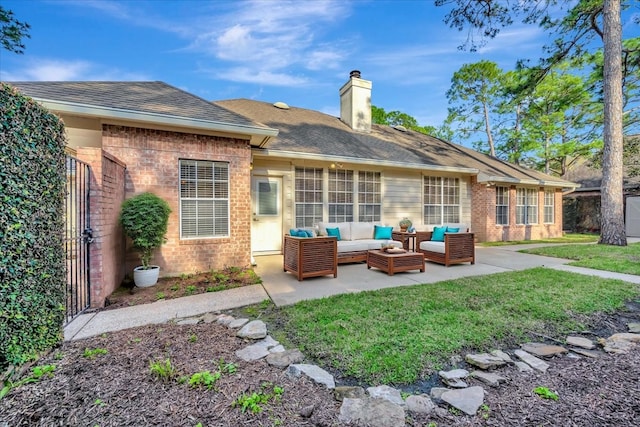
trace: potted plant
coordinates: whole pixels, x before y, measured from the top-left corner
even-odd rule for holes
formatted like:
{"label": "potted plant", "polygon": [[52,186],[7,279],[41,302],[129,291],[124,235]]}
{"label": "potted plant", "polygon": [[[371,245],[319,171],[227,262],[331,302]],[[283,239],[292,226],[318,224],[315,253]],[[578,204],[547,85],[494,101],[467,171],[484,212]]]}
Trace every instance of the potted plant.
{"label": "potted plant", "polygon": [[126,234],[132,241],[133,247],[139,254],[142,265],[134,268],[134,283],[140,287],[148,287],[156,284],[159,276],[159,266],[150,264],[154,251],[167,241],[165,237],[167,230],[169,217],[171,210],[167,202],[153,193],[145,192],[124,201],[122,205],[119,220]]}
{"label": "potted plant", "polygon": [[408,228],[409,228],[412,226],[412,222],[409,218],[405,217],[399,221],[399,225],[401,229],[401,231],[406,232]]}

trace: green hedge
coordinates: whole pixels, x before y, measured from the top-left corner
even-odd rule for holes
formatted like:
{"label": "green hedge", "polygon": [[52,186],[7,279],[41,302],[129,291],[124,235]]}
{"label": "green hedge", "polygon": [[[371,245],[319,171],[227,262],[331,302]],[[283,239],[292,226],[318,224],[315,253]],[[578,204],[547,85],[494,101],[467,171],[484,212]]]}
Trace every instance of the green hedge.
{"label": "green hedge", "polygon": [[0,370],[34,359],[61,340],[64,316],[65,270],[63,241],[64,225],[63,208],[66,174],[64,149],[65,145],[64,127],[60,119],[31,99],[24,96],[11,86],[0,84],[0,198],[2,205],[0,212]]}

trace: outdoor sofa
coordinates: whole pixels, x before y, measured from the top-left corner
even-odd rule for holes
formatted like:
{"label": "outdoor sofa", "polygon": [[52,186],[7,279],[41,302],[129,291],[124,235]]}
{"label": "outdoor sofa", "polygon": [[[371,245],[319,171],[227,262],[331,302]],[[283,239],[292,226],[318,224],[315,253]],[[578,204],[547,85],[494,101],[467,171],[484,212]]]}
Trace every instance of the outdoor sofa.
{"label": "outdoor sofa", "polygon": [[392,240],[392,226],[385,226],[380,223],[368,222],[345,222],[329,223],[319,222],[319,233],[324,236],[334,235],[337,239],[337,260],[338,264],[358,262],[364,262],[367,258],[367,253],[369,250],[380,249],[382,245],[390,245],[401,248],[403,243]]}
{"label": "outdoor sofa", "polygon": [[448,224],[440,227],[436,227],[431,231],[416,231],[416,251],[423,253],[425,255],[425,259],[448,266],[454,264],[469,262],[471,264],[475,264],[475,238],[473,233],[469,232],[469,228],[463,224]]}

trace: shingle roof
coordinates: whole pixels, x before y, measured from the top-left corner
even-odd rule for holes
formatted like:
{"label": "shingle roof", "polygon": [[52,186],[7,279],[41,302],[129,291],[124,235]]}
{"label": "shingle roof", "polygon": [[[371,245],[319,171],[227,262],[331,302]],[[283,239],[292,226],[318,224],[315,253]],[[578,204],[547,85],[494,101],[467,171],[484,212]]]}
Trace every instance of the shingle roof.
{"label": "shingle roof", "polygon": [[316,111],[293,107],[286,109],[279,109],[269,103],[244,99],[215,101],[216,105],[226,108],[262,124],[279,130],[278,136],[270,142],[268,149],[338,157],[368,159],[373,163],[377,161],[389,161],[416,165],[453,167],[478,169],[482,174],[495,180],[542,181],[561,183],[561,185],[572,186],[570,182],[500,160],[459,145],[413,131],[403,132],[389,126],[373,124],[369,134],[354,131],[338,118]]}
{"label": "shingle roof", "polygon": [[114,82],[98,81],[76,82],[5,82],[17,88],[27,96],[41,100],[63,102],[130,111],[156,114],[246,126],[257,126],[247,118],[215,105],[201,98],[160,81],[150,82]]}

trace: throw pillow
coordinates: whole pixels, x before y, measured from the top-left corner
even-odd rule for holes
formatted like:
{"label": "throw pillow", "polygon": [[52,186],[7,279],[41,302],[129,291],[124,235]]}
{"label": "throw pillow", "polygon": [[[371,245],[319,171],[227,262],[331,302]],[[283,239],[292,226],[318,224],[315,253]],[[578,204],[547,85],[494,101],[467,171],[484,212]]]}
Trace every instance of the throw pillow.
{"label": "throw pillow", "polygon": [[375,225],[374,228],[374,239],[384,239],[388,240],[392,239],[392,231],[393,227],[391,226],[387,226],[389,227]]}
{"label": "throw pillow", "polygon": [[447,232],[447,228],[446,226],[444,227],[434,227],[431,240],[434,241],[444,241],[444,237],[446,230]]}
{"label": "throw pillow", "polygon": [[328,236],[332,236],[337,238],[337,241],[340,241],[341,239],[340,235],[340,231],[338,227],[334,228],[326,228],[327,234]]}
{"label": "throw pillow", "polygon": [[456,233],[458,233],[460,229],[461,228],[457,227],[459,228],[447,227],[447,232]]}
{"label": "throw pillow", "polygon": [[299,236],[298,235],[298,233],[296,229],[290,229],[289,232],[290,236],[295,237]]}
{"label": "throw pillow", "polygon": [[305,233],[307,237],[315,237],[315,233],[313,231],[309,230],[304,230]]}

